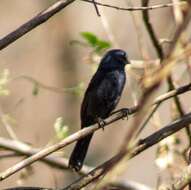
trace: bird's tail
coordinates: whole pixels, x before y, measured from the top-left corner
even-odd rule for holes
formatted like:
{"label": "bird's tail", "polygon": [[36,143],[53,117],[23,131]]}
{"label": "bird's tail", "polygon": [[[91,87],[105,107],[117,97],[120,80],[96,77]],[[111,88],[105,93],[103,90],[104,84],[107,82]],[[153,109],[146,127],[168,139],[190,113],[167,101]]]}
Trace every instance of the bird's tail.
{"label": "bird's tail", "polygon": [[83,138],[78,141],[77,142],[73,151],[70,157],[69,163],[69,167],[75,170],[75,171],[79,171],[82,167],[85,157],[87,153],[88,148],[92,137],[94,135],[92,134],[90,135],[89,135]]}

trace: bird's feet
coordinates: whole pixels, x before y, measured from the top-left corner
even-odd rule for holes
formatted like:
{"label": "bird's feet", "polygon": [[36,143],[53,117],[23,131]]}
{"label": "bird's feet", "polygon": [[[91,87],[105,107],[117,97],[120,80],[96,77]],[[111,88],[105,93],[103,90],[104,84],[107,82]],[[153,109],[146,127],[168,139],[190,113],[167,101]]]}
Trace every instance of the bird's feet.
{"label": "bird's feet", "polygon": [[102,118],[98,117],[97,120],[97,122],[100,128],[102,128],[103,131],[104,129],[104,127],[106,123]]}
{"label": "bird's feet", "polygon": [[123,108],[119,111],[122,113],[122,119],[127,119],[128,121],[129,109],[127,108]]}
{"label": "bird's feet", "polygon": [[130,112],[131,111],[127,108],[123,108],[118,110],[117,110],[111,113],[111,115],[116,114],[117,113],[122,114],[122,118],[124,119],[127,118],[128,120],[128,116]]}

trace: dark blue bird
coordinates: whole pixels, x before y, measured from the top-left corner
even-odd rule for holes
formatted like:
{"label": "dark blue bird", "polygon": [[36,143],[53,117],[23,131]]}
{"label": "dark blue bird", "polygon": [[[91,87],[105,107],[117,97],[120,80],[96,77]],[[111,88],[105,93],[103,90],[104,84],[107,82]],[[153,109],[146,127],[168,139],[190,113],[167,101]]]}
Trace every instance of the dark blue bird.
{"label": "dark blue bird", "polygon": [[[125,65],[129,63],[127,57],[126,52],[122,50],[118,49],[115,49],[108,51],[102,59],[97,71],[92,78],[86,91],[84,97],[81,107],[81,128],[87,127],[96,123],[103,119],[107,118],[117,105],[120,99],[125,83],[126,79],[125,70]],[[93,134],[91,134],[79,140],[76,144],[69,161],[69,167],[75,170],[75,171],[79,171],[82,167],[88,148],[90,142]]]}

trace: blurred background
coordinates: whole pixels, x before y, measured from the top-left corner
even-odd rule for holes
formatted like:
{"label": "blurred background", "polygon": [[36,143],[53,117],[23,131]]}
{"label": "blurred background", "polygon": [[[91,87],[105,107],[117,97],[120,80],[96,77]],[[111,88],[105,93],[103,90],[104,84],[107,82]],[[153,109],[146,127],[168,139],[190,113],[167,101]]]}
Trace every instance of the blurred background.
{"label": "blurred background", "polygon": [[[6,116],[7,120],[15,134],[17,139],[36,147],[44,147],[54,143],[59,140],[54,126],[57,119],[62,117],[64,125],[67,126],[67,133],[70,134],[80,129],[80,118],[79,120],[80,107],[84,92],[102,54],[92,53],[94,49],[87,44],[87,40],[82,34],[82,32],[88,32],[95,35],[98,38],[109,43],[112,48],[121,48],[127,51],[129,59],[132,60],[132,65],[140,60],[147,59],[153,60],[157,58],[156,54],[144,25],[140,11],[135,12],[121,11],[104,7],[99,7],[101,17],[98,17],[92,4],[81,1],[77,1],[72,4],[43,24],[33,30],[0,52],[0,71],[5,78],[8,77],[8,84],[6,85],[5,94],[0,97],[0,110],[2,118]],[[36,162],[28,171],[19,172],[0,183],[0,188],[24,185],[28,186],[61,187],[65,186],[74,180],[79,175],[67,170],[54,169],[44,163]],[[0,36],[2,37],[12,31],[49,6],[56,1],[50,0],[13,0],[1,0],[0,13],[0,21],[1,25]],[[100,130],[95,134],[85,161],[88,166],[95,166],[102,163],[116,153],[122,142],[124,134],[128,130],[128,126],[131,121],[131,116],[128,121],[126,120],[119,121],[106,128],[104,131]],[[128,162],[126,172],[122,177],[126,180],[134,180],[155,188],[158,182],[157,177],[160,172],[155,164],[156,152],[156,147],[153,147]],[[176,27],[174,21],[173,11],[170,7],[150,11],[150,18],[158,38],[170,38]],[[141,93],[138,79],[142,76],[143,72],[141,68],[135,69],[127,69],[127,81],[123,95],[118,108],[133,106],[136,102]],[[105,0],[101,2],[122,7],[133,6],[141,6],[140,1],[118,0]],[[22,158],[8,158],[0,160],[0,171],[3,171],[17,162]],[[161,107],[160,112],[163,117],[162,122],[163,125],[169,121],[170,111],[166,104]],[[74,144],[73,144],[60,151],[64,157],[69,157]],[[1,121],[0,132],[2,137],[11,138],[2,122]],[[144,131],[142,136],[146,136],[155,130],[155,126],[149,125]],[[150,5],[172,2],[165,0],[151,1]],[[167,89],[164,83],[159,94],[166,91]],[[38,82],[45,85],[45,87],[38,84]],[[56,87],[52,89],[46,87]],[[25,175],[25,172],[31,173]]]}

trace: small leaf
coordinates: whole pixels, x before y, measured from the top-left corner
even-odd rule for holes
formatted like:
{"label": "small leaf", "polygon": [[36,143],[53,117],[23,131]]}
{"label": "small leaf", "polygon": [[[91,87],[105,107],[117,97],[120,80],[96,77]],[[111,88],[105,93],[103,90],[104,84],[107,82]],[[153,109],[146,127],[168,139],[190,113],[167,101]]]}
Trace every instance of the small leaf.
{"label": "small leaf", "polygon": [[81,32],[81,36],[92,46],[95,47],[97,44],[98,39],[97,36],[90,32]]}
{"label": "small leaf", "polygon": [[67,137],[68,135],[69,130],[67,125],[64,124],[64,119],[62,117],[58,117],[55,122],[54,127],[56,134],[57,138],[59,139],[63,139]]}
{"label": "small leaf", "polygon": [[111,47],[111,44],[109,42],[101,40],[98,40],[96,50],[97,53],[100,53],[100,51],[107,49]]}

